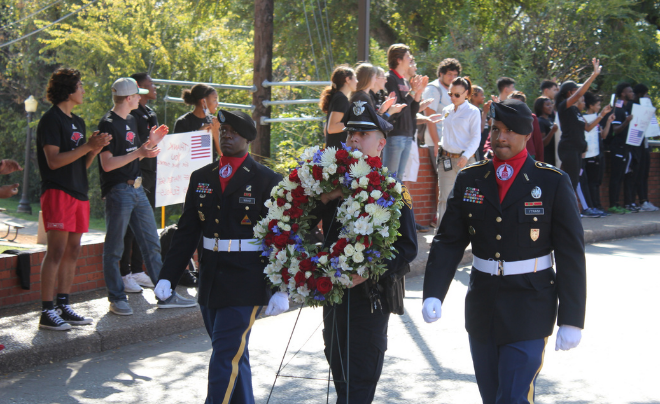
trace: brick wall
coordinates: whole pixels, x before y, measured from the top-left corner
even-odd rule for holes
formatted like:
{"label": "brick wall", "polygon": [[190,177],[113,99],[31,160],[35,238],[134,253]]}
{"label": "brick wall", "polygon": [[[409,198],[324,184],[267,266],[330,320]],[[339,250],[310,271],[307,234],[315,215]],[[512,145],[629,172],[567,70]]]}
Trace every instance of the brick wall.
{"label": "brick wall", "polygon": [[[437,184],[437,176],[432,167],[428,153],[428,149],[424,147],[419,149],[420,165],[417,182],[407,182],[405,183],[409,190],[413,200],[415,217],[418,224],[428,225],[435,215],[437,197],[438,193]],[[655,205],[660,207],[660,153],[651,153],[651,165],[648,184],[649,200]],[[600,190],[601,198],[601,202],[604,207],[609,207],[609,181],[610,177],[609,160],[609,153],[606,153],[606,170]],[[623,205],[623,185],[622,183],[619,203]]]}

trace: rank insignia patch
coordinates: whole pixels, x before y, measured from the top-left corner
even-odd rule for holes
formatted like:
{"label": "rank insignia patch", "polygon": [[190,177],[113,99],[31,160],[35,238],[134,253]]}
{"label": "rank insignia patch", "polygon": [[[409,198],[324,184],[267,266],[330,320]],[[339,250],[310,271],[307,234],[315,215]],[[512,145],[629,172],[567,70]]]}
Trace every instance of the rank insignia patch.
{"label": "rank insignia patch", "polygon": [[542,202],[540,201],[536,202],[525,202],[525,206],[527,207],[538,206],[542,206]]}
{"label": "rank insignia patch", "polygon": [[245,191],[247,192],[251,192],[252,188],[252,186],[251,185],[247,185]]}
{"label": "rank insignia patch", "polygon": [[412,199],[407,187],[403,186],[402,189],[402,197],[403,201],[409,209],[412,209]]}
{"label": "rank insignia patch", "polygon": [[463,199],[464,202],[468,202],[480,204],[483,204],[484,196],[480,194],[480,193],[479,189],[471,187],[466,187]]}
{"label": "rank insignia patch", "polygon": [[531,229],[530,232],[530,236],[532,240],[533,241],[539,240],[538,239],[540,235],[540,229]]}
{"label": "rank insignia patch", "polygon": [[242,218],[241,225],[252,225],[252,223],[248,217],[247,213],[243,219]]}

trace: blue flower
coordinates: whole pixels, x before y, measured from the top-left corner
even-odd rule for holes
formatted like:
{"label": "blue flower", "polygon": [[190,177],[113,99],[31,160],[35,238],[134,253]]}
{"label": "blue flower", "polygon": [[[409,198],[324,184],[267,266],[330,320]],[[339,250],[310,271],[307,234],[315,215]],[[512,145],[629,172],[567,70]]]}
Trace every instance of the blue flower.
{"label": "blue flower", "polygon": [[337,271],[335,273],[335,277],[339,278],[340,276],[341,278],[341,272],[338,268]]}
{"label": "blue flower", "polygon": [[318,294],[314,296],[314,300],[323,301],[325,300],[325,297],[323,295],[319,294]]}
{"label": "blue flower", "polygon": [[367,258],[368,262],[372,262],[373,258],[370,256],[368,257]]}
{"label": "blue flower", "polygon": [[280,235],[280,230],[278,226],[276,225],[271,229],[275,235]]}
{"label": "blue flower", "polygon": [[314,155],[312,161],[315,163],[321,163],[321,157],[323,153],[323,151],[322,150],[318,150]]}
{"label": "blue flower", "polygon": [[376,251],[373,251],[373,255],[378,258],[380,258],[381,255],[380,252]]}
{"label": "blue flower", "polygon": [[318,263],[319,259],[317,256],[315,256],[311,258],[311,262],[316,263],[314,264]]}
{"label": "blue flower", "polygon": [[347,143],[341,142],[341,145],[343,149],[349,152],[351,152],[353,149],[350,147],[345,144]]}

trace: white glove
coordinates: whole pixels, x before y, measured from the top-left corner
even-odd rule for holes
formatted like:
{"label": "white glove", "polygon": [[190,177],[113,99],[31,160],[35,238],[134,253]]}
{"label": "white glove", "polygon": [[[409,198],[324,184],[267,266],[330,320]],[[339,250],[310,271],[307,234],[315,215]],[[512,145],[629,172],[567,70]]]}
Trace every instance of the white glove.
{"label": "white glove", "polygon": [[171,282],[165,279],[160,279],[155,287],[154,292],[156,296],[159,300],[164,301],[168,299],[172,295]]}
{"label": "white glove", "polygon": [[556,345],[555,350],[568,350],[576,347],[579,345],[581,338],[581,329],[577,327],[569,325],[561,325],[558,330],[556,338]]}
{"label": "white glove", "polygon": [[423,305],[422,314],[425,322],[430,323],[434,322],[441,318],[441,308],[442,304],[440,300],[436,298],[430,297],[424,300]]}
{"label": "white glove", "polygon": [[275,316],[284,312],[289,309],[289,301],[288,294],[283,292],[276,292],[270,299],[265,314]]}

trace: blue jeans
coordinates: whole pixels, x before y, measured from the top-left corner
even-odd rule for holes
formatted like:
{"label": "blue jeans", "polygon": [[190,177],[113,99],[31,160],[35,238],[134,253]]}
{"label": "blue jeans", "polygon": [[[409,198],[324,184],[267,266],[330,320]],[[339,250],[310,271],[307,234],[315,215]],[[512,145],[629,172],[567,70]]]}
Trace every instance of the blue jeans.
{"label": "blue jeans", "polygon": [[392,136],[387,138],[387,142],[384,149],[383,148],[382,159],[383,165],[387,167],[390,172],[396,172],[396,178],[400,181],[402,181],[410,152],[411,148],[411,137],[405,136]]}
{"label": "blue jeans", "polygon": [[145,262],[147,272],[153,283],[157,283],[162,264],[160,249],[160,242],[158,236],[154,214],[143,188],[136,188],[126,183],[115,185],[105,197],[105,210],[106,232],[103,255],[103,262],[104,276],[108,293],[109,301],[114,302],[127,299],[119,267],[119,262],[122,256],[124,248],[124,237],[129,226],[134,234]]}

